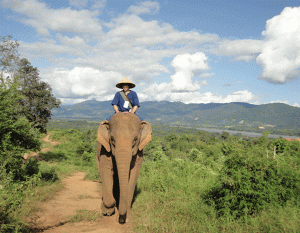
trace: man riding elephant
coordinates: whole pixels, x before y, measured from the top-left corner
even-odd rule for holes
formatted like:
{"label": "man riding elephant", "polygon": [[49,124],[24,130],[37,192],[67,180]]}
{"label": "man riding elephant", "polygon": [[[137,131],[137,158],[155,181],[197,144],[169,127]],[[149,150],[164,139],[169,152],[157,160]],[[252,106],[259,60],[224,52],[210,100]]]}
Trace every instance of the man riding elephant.
{"label": "man riding elephant", "polygon": [[[137,95],[134,91],[128,89],[136,86],[129,80],[125,78],[115,86],[122,88],[122,92],[117,92],[112,102],[116,113],[106,120],[100,123],[97,134],[97,161],[98,171],[101,179],[103,195],[101,209],[103,215],[109,216],[115,214],[115,207],[118,207],[119,214],[118,216],[118,222],[122,224],[129,221],[131,217],[131,206],[137,181],[142,164],[143,158],[143,149],[152,139],[152,132],[151,125],[147,122],[143,120],[135,113],[139,106],[139,101]],[[120,192],[114,193],[114,187],[118,188]],[[119,205],[117,206],[117,197],[119,195]]]}
{"label": "man riding elephant", "polygon": [[[113,100],[112,101],[111,105],[112,104],[115,111],[115,113],[120,113],[119,112],[135,114],[138,116],[141,121],[143,121],[143,118],[138,115],[136,111],[140,107],[138,98],[137,93],[129,89],[136,87],[134,86],[136,85],[129,80],[130,79],[125,78],[123,80],[116,84],[116,87],[122,89],[122,91],[116,93]],[[109,120],[113,115],[109,117],[105,120]]]}

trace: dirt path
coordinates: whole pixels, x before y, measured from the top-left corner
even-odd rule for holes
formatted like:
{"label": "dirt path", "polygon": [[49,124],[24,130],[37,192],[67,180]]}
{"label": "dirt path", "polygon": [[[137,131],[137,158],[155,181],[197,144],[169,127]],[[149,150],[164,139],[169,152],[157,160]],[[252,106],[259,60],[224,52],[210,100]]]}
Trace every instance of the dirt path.
{"label": "dirt path", "polygon": [[[39,161],[40,159],[38,155],[38,153],[42,152],[43,153],[44,153],[51,150],[51,148],[47,147],[46,147],[42,149],[41,150],[40,152],[26,153],[25,153],[23,157],[26,161],[30,156],[33,156],[37,158]],[[52,147],[53,146],[60,144],[60,142],[52,142],[50,139],[50,135],[52,134],[47,134],[43,139],[43,141],[51,143]]]}
{"label": "dirt path", "polygon": [[[130,232],[130,223],[122,225],[116,222],[116,214],[110,217],[102,216],[100,208],[102,201],[101,187],[98,182],[88,180],[84,180],[85,172],[77,172],[71,176],[64,178],[62,181],[64,185],[64,189],[58,193],[55,199],[46,202],[41,205],[41,211],[33,216],[30,221],[31,223],[38,232],[53,233],[79,233],[83,232],[96,233],[125,233]],[[70,221],[71,217],[79,214],[81,210],[93,216],[101,216],[96,219],[98,220],[90,221],[86,220],[75,222]],[[44,140],[49,140],[49,136],[47,135]]]}

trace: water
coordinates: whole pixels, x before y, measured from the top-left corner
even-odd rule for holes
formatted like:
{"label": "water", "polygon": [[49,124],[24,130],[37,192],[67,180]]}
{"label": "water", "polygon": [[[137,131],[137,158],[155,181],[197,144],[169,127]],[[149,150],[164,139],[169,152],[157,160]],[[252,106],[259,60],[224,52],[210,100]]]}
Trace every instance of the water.
{"label": "water", "polygon": [[[239,134],[243,135],[241,136],[254,137],[258,137],[262,136],[262,133],[249,132],[233,130],[224,130],[208,128],[197,128],[197,130],[200,130],[215,133],[220,133],[220,134],[224,132],[224,131],[227,132],[232,135]],[[279,138],[279,137],[295,139],[300,137],[295,136],[279,135],[273,134],[269,134],[268,137],[271,138]]]}

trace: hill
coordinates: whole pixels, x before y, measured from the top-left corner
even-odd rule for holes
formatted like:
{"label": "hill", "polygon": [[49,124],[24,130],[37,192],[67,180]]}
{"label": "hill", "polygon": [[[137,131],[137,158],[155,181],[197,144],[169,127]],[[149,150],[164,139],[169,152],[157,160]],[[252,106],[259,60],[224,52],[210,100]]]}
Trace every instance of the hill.
{"label": "hill", "polygon": [[[247,103],[236,102],[228,103],[190,104],[185,104],[181,102],[155,101],[149,101],[147,102],[142,102],[138,112],[146,120],[152,123],[167,123],[172,125],[227,129],[234,129],[248,131],[260,132],[263,130],[267,130],[273,133],[280,133],[294,135],[300,134],[300,108],[281,103],[276,103],[260,105],[255,105]],[[102,101],[90,100],[84,102],[72,105],[64,105],[57,109],[53,110],[53,119],[61,118],[68,119],[80,119],[101,121],[113,113],[113,109],[111,105],[111,101]]]}

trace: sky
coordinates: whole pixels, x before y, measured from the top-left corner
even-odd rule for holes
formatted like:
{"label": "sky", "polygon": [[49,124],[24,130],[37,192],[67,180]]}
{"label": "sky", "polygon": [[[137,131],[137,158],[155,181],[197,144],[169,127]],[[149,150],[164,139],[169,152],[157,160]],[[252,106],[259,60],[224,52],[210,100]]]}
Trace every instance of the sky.
{"label": "sky", "polygon": [[28,59],[40,72],[41,79],[51,85],[54,95],[61,100],[63,104],[72,104],[94,99],[101,101],[112,100],[118,90],[115,85],[125,77],[137,85],[133,90],[137,92],[140,102],[149,101],[179,101],[185,103],[216,103],[245,102],[253,104],[284,103],[300,108],[300,1],[211,0],[171,0],[148,1],[126,0],[0,0],[0,36],[10,36],[20,44],[19,55]]}

